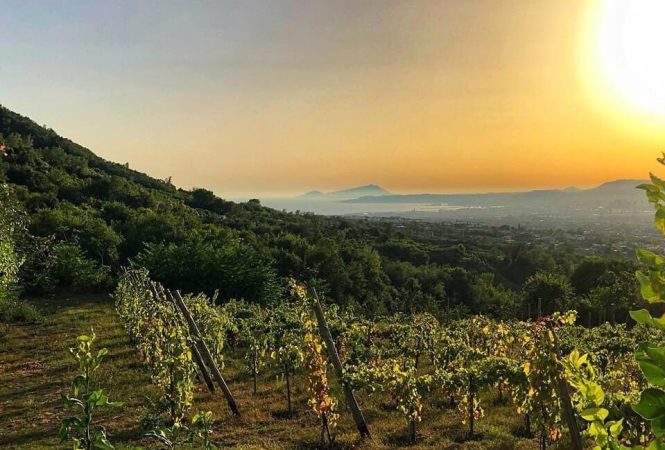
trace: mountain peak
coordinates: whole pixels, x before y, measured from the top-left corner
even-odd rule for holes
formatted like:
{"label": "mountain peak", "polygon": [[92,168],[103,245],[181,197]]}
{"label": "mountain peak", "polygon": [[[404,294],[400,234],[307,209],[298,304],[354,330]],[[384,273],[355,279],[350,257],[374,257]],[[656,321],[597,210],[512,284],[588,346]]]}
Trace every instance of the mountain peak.
{"label": "mountain peak", "polygon": [[353,199],[365,196],[377,196],[390,195],[390,192],[376,184],[368,184],[352,188],[329,192],[324,193],[317,190],[311,191],[298,197],[301,198],[323,198],[331,200],[344,200]]}
{"label": "mountain peak", "polygon": [[318,190],[312,190],[302,195],[302,196],[311,197],[316,197],[325,195],[324,193]]}
{"label": "mountain peak", "polygon": [[598,190],[607,190],[622,189],[632,187],[636,187],[641,184],[650,182],[648,180],[630,179],[616,179],[618,180],[609,181],[601,184],[593,189]]}

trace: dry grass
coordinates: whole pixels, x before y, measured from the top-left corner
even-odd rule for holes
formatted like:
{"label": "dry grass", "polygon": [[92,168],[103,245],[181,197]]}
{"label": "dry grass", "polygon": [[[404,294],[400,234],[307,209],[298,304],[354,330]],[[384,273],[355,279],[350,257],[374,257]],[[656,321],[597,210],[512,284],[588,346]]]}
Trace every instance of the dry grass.
{"label": "dry grass", "polygon": [[[79,334],[87,333],[92,325],[98,337],[98,347],[107,347],[111,353],[98,373],[99,385],[109,393],[112,400],[124,401],[124,406],[108,410],[97,419],[107,429],[110,440],[119,448],[160,448],[142,435],[141,422],[149,412],[151,403],[146,398],[155,398],[155,393],[113,310],[111,301],[106,297],[79,296],[46,300],[41,298],[32,302],[45,312],[46,320],[41,324],[0,327],[0,415],[0,448],[19,449],[68,448],[57,439],[57,426],[65,414],[60,397],[67,392],[73,373],[68,348]],[[251,380],[239,358],[230,358],[223,371],[238,402],[242,417],[232,417],[221,394],[210,394],[199,385],[193,410],[212,410],[215,416],[215,439],[222,448],[256,449],[318,449],[319,439],[318,421],[307,409],[304,379],[296,376],[294,395],[294,417],[287,419],[284,382],[268,373],[260,380],[258,396],[252,396]],[[387,397],[379,394],[371,397],[359,396],[374,439],[366,442],[359,442],[349,414],[344,411],[336,433],[339,448],[378,449],[400,447],[442,449],[537,449],[536,440],[519,437],[522,420],[511,405],[494,406],[490,394],[486,392],[484,402],[486,417],[477,423],[477,436],[472,440],[466,439],[466,429],[457,408],[449,408],[435,397],[427,400],[423,421],[418,428],[418,445],[408,444],[406,425]]]}

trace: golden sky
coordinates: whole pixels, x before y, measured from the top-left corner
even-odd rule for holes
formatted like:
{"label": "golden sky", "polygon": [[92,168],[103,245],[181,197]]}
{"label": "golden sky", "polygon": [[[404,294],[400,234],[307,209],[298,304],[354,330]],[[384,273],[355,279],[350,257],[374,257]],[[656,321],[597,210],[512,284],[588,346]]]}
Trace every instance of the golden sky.
{"label": "golden sky", "polygon": [[[313,189],[332,190],[374,182],[394,192],[449,192],[503,190],[593,185],[617,178],[644,178],[650,170],[657,170],[655,159],[665,147],[665,109],[658,110],[659,95],[665,106],[662,79],[650,87],[650,55],[665,60],[665,41],[649,35],[640,60],[631,64],[642,70],[633,77],[608,69],[607,52],[633,52],[613,38],[620,34],[624,15],[607,19],[628,4],[661,0],[516,0],[364,1],[128,2],[43,2],[18,0],[0,16],[0,30],[13,29],[0,40],[0,102],[111,159],[161,178],[172,176],[176,185],[208,187],[225,197],[290,195]],[[665,8],[646,6],[648,15],[665,23]],[[652,91],[643,92],[632,85],[643,83]]]}

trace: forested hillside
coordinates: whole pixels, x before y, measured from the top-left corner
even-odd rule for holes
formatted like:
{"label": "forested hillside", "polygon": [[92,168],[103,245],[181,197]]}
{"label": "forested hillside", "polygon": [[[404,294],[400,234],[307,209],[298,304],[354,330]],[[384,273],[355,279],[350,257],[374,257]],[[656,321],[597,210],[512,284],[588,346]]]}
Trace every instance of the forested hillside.
{"label": "forested hillside", "polygon": [[89,150],[5,108],[0,108],[0,183],[6,183],[28,218],[25,230],[17,244],[22,255],[21,284],[29,293],[68,290],[110,292],[120,268],[132,264],[148,268],[152,277],[172,288],[211,294],[218,290],[220,300],[238,299],[267,304],[281,296],[288,276],[314,285],[333,302],[371,313],[455,310],[456,314],[483,313],[502,318],[525,318],[568,308],[576,309],[585,323],[591,324],[609,320],[626,321],[628,310],[640,302],[633,280],[634,265],[631,261],[592,257],[574,245],[552,246],[546,243],[505,241],[500,227],[477,227],[350,219],[286,213],[262,207],[258,201],[235,203],[221,199],[204,188],[188,191],[177,188],[168,180],[157,180],[123,165],[102,160]]}

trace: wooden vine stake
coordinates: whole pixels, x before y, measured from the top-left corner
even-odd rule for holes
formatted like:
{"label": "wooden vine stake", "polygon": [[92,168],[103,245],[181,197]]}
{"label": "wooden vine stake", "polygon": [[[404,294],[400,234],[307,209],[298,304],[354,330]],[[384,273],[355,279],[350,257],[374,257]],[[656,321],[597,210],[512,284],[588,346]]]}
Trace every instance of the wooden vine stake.
{"label": "wooden vine stake", "polygon": [[[569,390],[569,387],[561,368],[558,362],[560,359],[560,352],[556,333],[552,330],[554,348],[557,359],[557,365],[558,365],[556,373],[557,383],[556,390],[561,401],[561,405],[564,419],[566,421],[569,431],[572,450],[583,450],[583,446],[581,434],[572,403]],[[549,325],[551,331],[551,325]]]}
{"label": "wooden vine stake", "polygon": [[344,392],[347,404],[350,409],[357,428],[362,438],[371,438],[371,436],[365,419],[352,390],[344,380],[343,375],[343,367],[341,361],[328,326],[316,290],[311,288],[314,299],[313,303],[319,330],[321,336],[326,345],[327,352]]}
{"label": "wooden vine stake", "polygon": [[[215,390],[215,389],[209,368],[205,365],[199,348],[198,339],[194,338],[190,347],[193,359],[197,365],[207,387],[212,394]],[[157,289],[167,301],[171,302],[176,309],[176,313],[180,316],[180,310],[178,307],[174,298],[170,292],[165,290],[160,284],[154,285]]]}
{"label": "wooden vine stake", "polygon": [[201,356],[210,369],[215,380],[221,389],[233,414],[239,416],[240,414],[236,402],[213,357],[198,328],[182,298],[181,294],[177,290],[173,295],[168,289],[166,294],[173,298],[177,307],[185,318],[189,326],[190,331],[200,347],[201,351]]}

